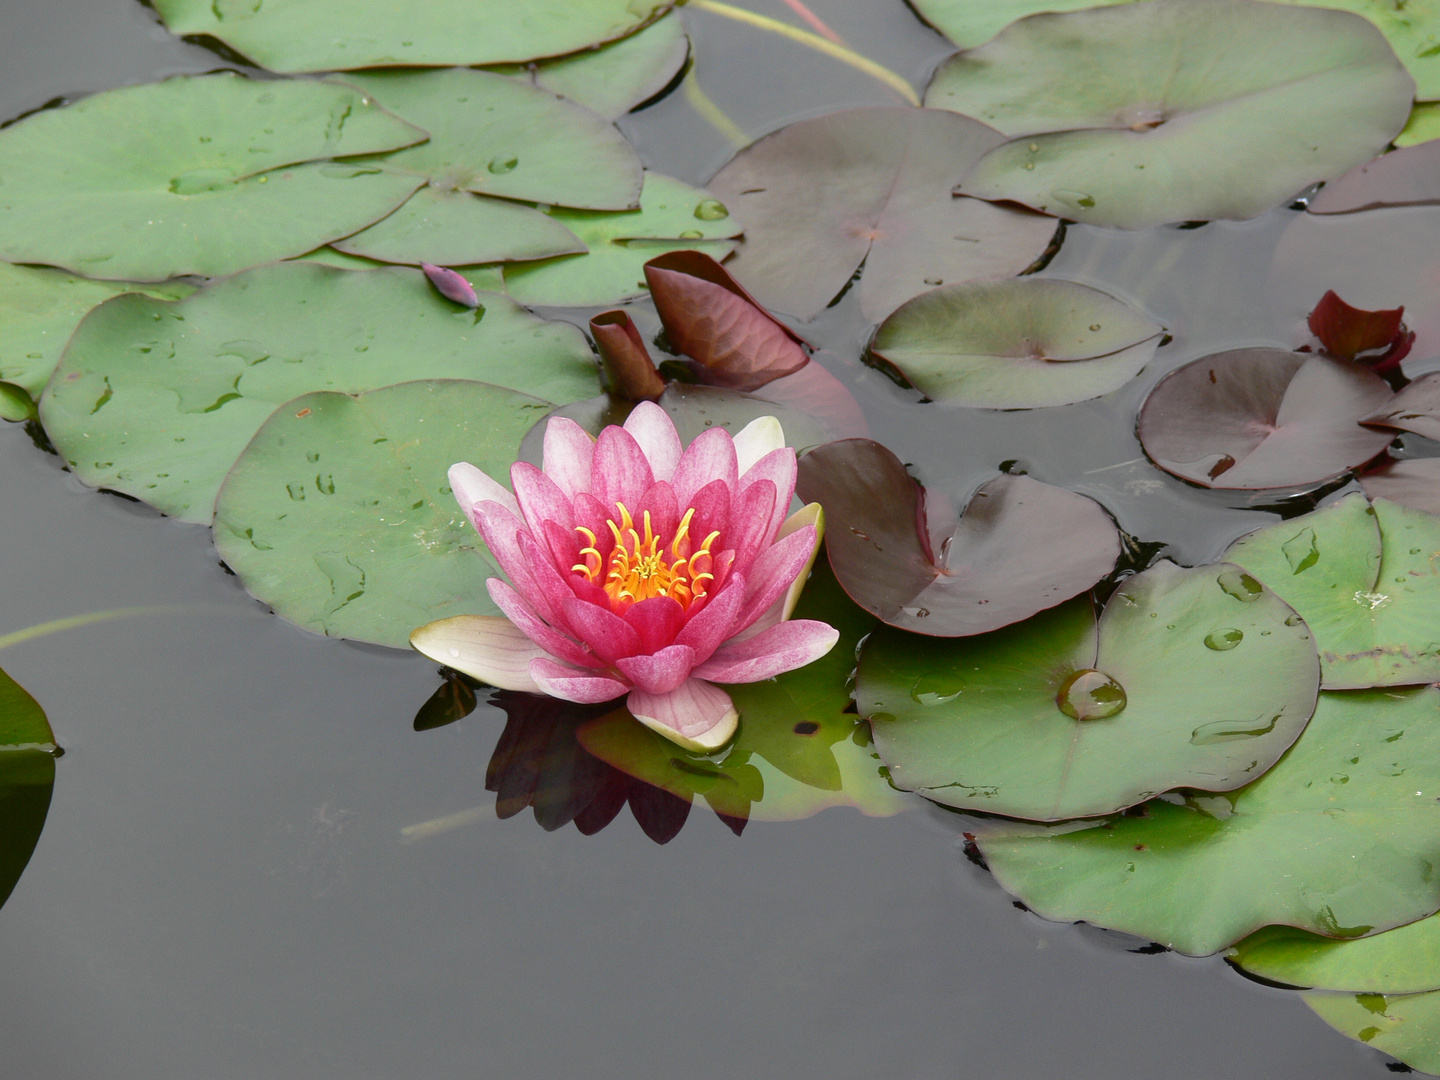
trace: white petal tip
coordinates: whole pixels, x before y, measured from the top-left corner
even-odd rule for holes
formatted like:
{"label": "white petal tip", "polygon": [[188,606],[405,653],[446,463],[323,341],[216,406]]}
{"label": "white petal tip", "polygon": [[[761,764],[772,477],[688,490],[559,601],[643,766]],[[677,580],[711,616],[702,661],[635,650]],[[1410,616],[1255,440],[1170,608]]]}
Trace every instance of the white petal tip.
{"label": "white petal tip", "polygon": [[734,440],[738,461],[739,474],[743,476],[746,471],[767,454],[785,446],[785,437],[782,426],[776,417],[767,415],[753,420],[734,436]]}
{"label": "white petal tip", "polygon": [[502,616],[463,615],[436,621],[414,630],[408,638],[413,649],[433,660],[500,689],[539,692],[540,688],[530,675],[528,668],[530,660],[545,654],[511,622]]}

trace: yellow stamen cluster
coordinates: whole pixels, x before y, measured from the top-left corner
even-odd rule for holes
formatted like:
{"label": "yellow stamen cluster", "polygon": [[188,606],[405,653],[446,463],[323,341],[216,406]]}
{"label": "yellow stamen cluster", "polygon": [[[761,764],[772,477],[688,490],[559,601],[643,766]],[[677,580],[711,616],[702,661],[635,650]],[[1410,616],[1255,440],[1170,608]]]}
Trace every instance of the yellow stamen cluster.
{"label": "yellow stamen cluster", "polygon": [[654,532],[649,511],[644,511],[642,517],[643,538],[625,504],[616,503],[622,520],[606,522],[615,540],[606,570],[604,558],[597,549],[597,537],[590,529],[577,525],[576,530],[588,544],[580,553],[582,560],[571,568],[591,582],[601,584],[617,614],[639,601],[665,595],[676,600],[688,611],[692,604],[705,597],[708,586],[713,580],[711,546],[720,534],[714,531],[694,550],[689,532],[694,509],[687,510],[668,549]]}

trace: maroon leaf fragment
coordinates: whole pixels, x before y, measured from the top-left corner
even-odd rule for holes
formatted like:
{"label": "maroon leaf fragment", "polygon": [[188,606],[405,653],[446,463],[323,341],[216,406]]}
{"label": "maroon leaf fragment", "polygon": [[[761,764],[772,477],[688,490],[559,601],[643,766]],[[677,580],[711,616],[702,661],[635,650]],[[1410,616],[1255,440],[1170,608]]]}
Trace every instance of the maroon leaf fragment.
{"label": "maroon leaf fragment", "polygon": [[1403,322],[1404,307],[1388,310],[1368,311],[1348,305],[1334,290],[1328,290],[1308,316],[1307,325],[1319,340],[1327,353],[1341,360],[1352,361],[1363,353],[1385,349],[1384,355],[1364,362],[1379,371],[1397,367],[1413,346],[1415,334],[1407,330]]}
{"label": "maroon leaf fragment", "polygon": [[1412,432],[1429,439],[1440,441],[1440,372],[1434,372],[1421,377],[1405,387],[1381,408],[1360,420],[1361,424]]}
{"label": "maroon leaf fragment", "polygon": [[629,401],[656,400],[664,391],[665,383],[658,372],[639,332],[628,313],[622,310],[611,310],[595,316],[590,320],[590,329],[604,369],[607,388],[612,395]]}
{"label": "maroon leaf fragment", "polygon": [[448,299],[473,309],[479,307],[479,301],[475,290],[468,280],[456,271],[427,263],[421,263],[421,268],[435,289]]}
{"label": "maroon leaf fragment", "polygon": [[694,361],[693,370],[699,382],[749,392],[805,366],[809,359],[803,340],[764,311],[744,289],[712,257],[692,250],[665,254],[645,264],[644,274],[671,347]]}
{"label": "maroon leaf fragment", "polygon": [[1440,203],[1440,141],[1433,140],[1410,147],[1395,150],[1352,170],[1326,185],[1307,207],[1309,213],[1322,215],[1343,214],[1383,207],[1430,204]]}
{"label": "maroon leaf fragment", "polygon": [[1381,378],[1366,367],[1321,356],[1264,348],[1231,350],[1198,359],[1165,376],[1142,405],[1138,427],[1141,442],[1149,458],[1170,474],[1205,487],[1240,490],[1313,486],[1338,477],[1384,451],[1392,436],[1360,426],[1358,422],[1389,400],[1392,392]]}
{"label": "maroon leaf fragment", "polygon": [[821,502],[827,518],[826,542],[830,563],[842,587],[863,608],[895,627],[931,636],[956,637],[984,633],[1025,619],[1089,589],[1113,569],[1121,548],[1118,530],[1104,509],[1086,497],[1021,476],[1002,475],[981,486],[957,520],[942,499],[932,498],[888,449],[868,439],[851,439],[827,444],[801,457],[797,490],[803,500]]}

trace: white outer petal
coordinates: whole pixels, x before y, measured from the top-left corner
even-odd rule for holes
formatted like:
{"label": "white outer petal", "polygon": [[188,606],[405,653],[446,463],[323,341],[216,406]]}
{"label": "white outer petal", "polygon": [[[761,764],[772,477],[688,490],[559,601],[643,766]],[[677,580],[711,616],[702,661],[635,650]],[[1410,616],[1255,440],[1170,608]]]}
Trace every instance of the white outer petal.
{"label": "white outer petal", "polygon": [[427,657],[501,689],[541,693],[541,689],[530,675],[528,667],[530,660],[549,655],[504,616],[463,615],[440,620],[419,628],[410,635],[411,646]]}
{"label": "white outer petal", "polygon": [[779,420],[773,416],[762,416],[752,421],[733,437],[738,461],[738,473],[741,478],[757,462],[767,454],[785,445],[785,436]]}
{"label": "white outer petal", "polygon": [[482,501],[493,501],[502,505],[518,518],[523,520],[517,500],[511,491],[469,462],[461,462],[451,466],[448,472],[448,479],[453,492],[466,517],[474,521],[473,508]]}

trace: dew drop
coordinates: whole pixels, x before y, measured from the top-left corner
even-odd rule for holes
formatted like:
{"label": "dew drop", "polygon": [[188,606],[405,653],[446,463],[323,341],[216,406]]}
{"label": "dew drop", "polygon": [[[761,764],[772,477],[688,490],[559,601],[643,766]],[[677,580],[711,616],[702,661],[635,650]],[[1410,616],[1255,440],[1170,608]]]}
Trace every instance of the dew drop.
{"label": "dew drop", "polygon": [[1267,721],[1261,717],[1246,721],[1225,720],[1204,724],[1193,730],[1190,741],[1193,745],[1204,746],[1258,737],[1271,733],[1284,712],[1273,715]]}
{"label": "dew drop", "polygon": [[1093,332],[1099,332],[1102,328],[1102,324],[1090,324],[1089,330]]}
{"label": "dew drop", "polygon": [[682,231],[678,234],[680,239],[698,239],[703,238],[704,234],[702,230],[694,229]]}
{"label": "dew drop", "polygon": [[1204,643],[1207,648],[1216,651],[1228,651],[1235,648],[1243,639],[1244,635],[1241,630],[1234,628],[1224,628],[1212,632],[1204,638]]}
{"label": "dew drop", "polygon": [[1221,589],[1228,595],[1243,602],[1252,602],[1260,597],[1264,587],[1249,574],[1238,570],[1226,570],[1218,576],[1217,581]]}
{"label": "dew drop", "polygon": [[1315,533],[1312,528],[1306,528],[1280,546],[1292,570],[1292,575],[1298,575],[1314,566],[1320,557]]}
{"label": "dew drop", "polygon": [[1285,618],[1284,625],[1288,627],[1294,627],[1300,625],[1303,621],[1301,617],[1297,614],[1293,614]]}
{"label": "dew drop", "polygon": [[699,220],[712,221],[724,219],[730,215],[728,209],[721,201],[711,198],[700,201],[695,208],[694,215]]}
{"label": "dew drop", "polygon": [[955,677],[928,673],[916,680],[910,692],[911,698],[921,705],[930,706],[945,704],[960,696],[964,685],[957,685]]}
{"label": "dew drop", "polygon": [[499,175],[508,174],[518,166],[518,157],[512,154],[498,154],[491,159],[487,166],[487,170],[492,174]]}
{"label": "dew drop", "polygon": [[1056,704],[1065,715],[1077,720],[1103,719],[1115,716],[1125,708],[1127,700],[1123,687],[1103,672],[1093,669],[1081,669],[1067,678],[1056,695]]}

